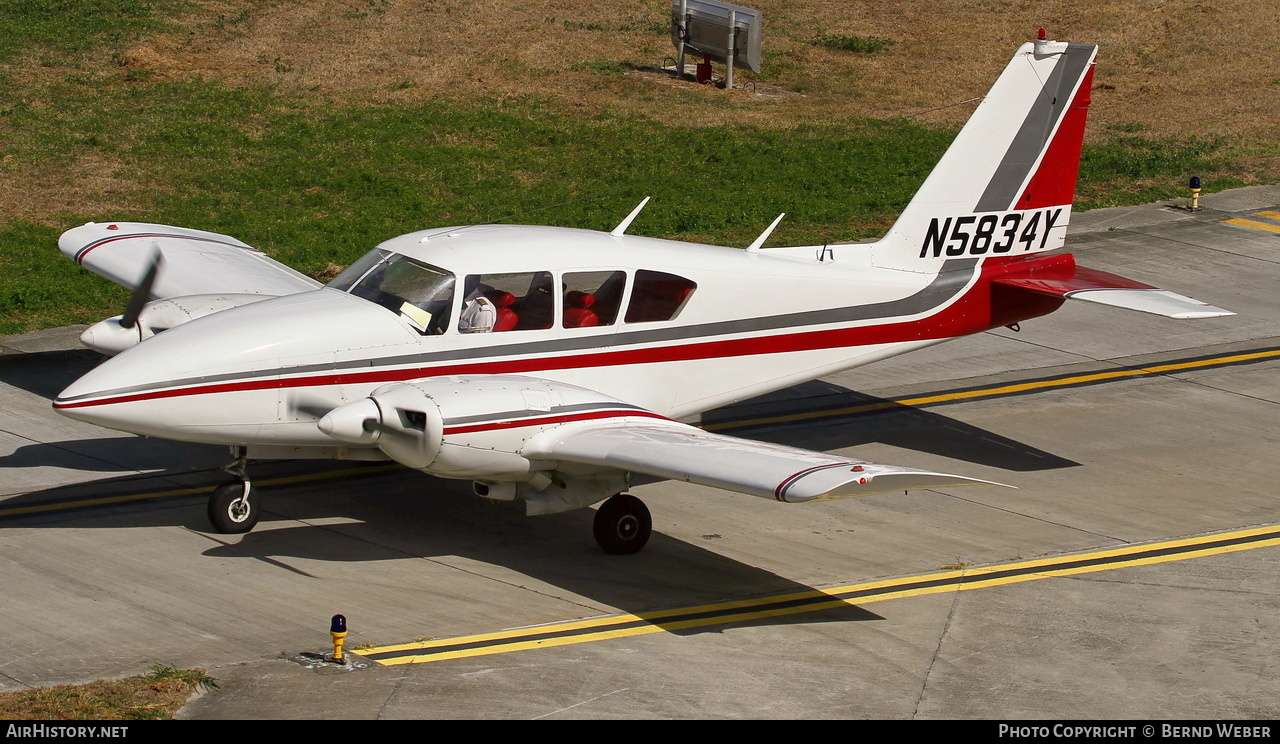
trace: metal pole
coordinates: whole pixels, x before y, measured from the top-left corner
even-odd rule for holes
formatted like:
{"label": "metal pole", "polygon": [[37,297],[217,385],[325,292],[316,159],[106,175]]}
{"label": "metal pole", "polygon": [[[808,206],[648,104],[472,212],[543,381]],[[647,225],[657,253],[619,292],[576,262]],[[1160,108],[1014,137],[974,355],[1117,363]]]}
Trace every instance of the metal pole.
{"label": "metal pole", "polygon": [[729,47],[727,57],[727,65],[726,90],[733,90],[733,83],[734,59],[736,55],[736,39],[737,35],[736,22],[736,11],[731,10],[729,16]]}
{"label": "metal pole", "polygon": [[680,13],[680,21],[677,27],[679,40],[677,63],[677,73],[678,77],[683,78],[684,68],[685,42],[689,21],[689,17],[686,0],[681,0]]}

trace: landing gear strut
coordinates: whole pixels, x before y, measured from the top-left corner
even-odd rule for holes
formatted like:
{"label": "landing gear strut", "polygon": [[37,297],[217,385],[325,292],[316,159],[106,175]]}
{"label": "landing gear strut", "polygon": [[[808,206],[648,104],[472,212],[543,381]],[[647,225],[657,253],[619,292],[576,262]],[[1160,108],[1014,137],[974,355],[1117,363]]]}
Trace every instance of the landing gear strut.
{"label": "landing gear strut", "polygon": [[261,514],[261,507],[258,498],[247,477],[247,459],[244,447],[232,447],[233,461],[222,469],[235,477],[232,482],[218,488],[211,496],[208,505],[208,517],[214,529],[223,534],[240,534],[249,532],[257,523]]}
{"label": "landing gear strut", "polygon": [[650,512],[641,500],[629,494],[621,493],[606,500],[597,511],[594,522],[594,535],[597,542],[605,552],[613,554],[629,554],[638,552],[645,546],[651,534],[652,524]]}

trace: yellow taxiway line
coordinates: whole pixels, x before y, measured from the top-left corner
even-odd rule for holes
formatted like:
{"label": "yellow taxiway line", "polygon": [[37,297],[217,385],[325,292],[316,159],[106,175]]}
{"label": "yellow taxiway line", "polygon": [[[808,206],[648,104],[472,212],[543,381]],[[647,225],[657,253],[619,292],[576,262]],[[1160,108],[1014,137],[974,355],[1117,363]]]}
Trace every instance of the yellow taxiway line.
{"label": "yellow taxiway line", "polygon": [[887,400],[839,408],[719,423],[703,426],[708,430],[717,430],[802,421],[811,419],[844,416],[884,409],[908,406],[922,406],[1025,393],[1033,391],[1069,387],[1092,383],[1194,370],[1202,368],[1265,360],[1271,358],[1280,358],[1280,349],[1268,349],[1246,353],[1078,375],[1029,381],[925,396]]}
{"label": "yellow taxiway line", "polygon": [[729,625],[773,617],[826,610],[848,605],[857,606],[893,599],[975,589],[1196,558],[1280,545],[1280,524],[1141,545],[1130,545],[1093,552],[956,570],[788,594],[636,614],[622,614],[467,636],[437,639],[358,650],[360,657],[385,665],[414,664],[546,648],[715,625]]}
{"label": "yellow taxiway line", "polygon": [[[842,416],[900,407],[933,405],[1096,383],[1280,358],[1280,349],[1262,349],[1237,354],[1055,378],[1050,378],[916,397],[893,399],[846,407],[702,425],[705,430],[714,431]],[[0,519],[82,508],[212,493],[220,484],[152,492],[0,508]],[[400,468],[396,463],[253,481],[257,486],[274,486],[321,481],[365,474],[376,474]]]}
{"label": "yellow taxiway line", "polygon": [[[1228,224],[1266,231],[1274,233],[1280,234],[1280,225],[1241,218],[1231,218],[1222,221]],[[1258,212],[1258,216],[1270,217],[1274,215],[1280,219],[1280,213],[1270,212],[1272,213]]]}

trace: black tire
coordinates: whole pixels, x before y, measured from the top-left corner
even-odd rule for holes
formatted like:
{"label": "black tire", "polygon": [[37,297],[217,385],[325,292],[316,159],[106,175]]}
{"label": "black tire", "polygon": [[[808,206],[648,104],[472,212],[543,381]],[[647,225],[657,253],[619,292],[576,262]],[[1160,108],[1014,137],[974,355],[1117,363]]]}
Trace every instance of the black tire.
{"label": "black tire", "polygon": [[594,535],[598,544],[605,552],[618,555],[635,553],[641,550],[649,540],[652,529],[652,522],[650,512],[641,500],[629,494],[616,494],[604,502],[597,511],[594,522]]}
{"label": "black tire", "polygon": [[218,488],[211,496],[208,505],[208,517],[215,530],[223,534],[243,534],[252,530],[260,518],[261,508],[256,494],[247,481],[237,481]]}

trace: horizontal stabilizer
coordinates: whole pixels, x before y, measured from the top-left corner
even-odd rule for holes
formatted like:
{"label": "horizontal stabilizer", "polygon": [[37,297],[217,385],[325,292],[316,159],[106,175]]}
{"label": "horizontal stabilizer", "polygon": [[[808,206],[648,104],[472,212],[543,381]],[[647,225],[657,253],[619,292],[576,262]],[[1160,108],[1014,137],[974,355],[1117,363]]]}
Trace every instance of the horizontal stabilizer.
{"label": "horizontal stabilizer", "polygon": [[1086,301],[1182,319],[1190,319],[1229,316],[1234,313],[1173,292],[1158,289],[1140,290],[1112,289],[1079,290],[1067,295],[1068,298]]}
{"label": "horizontal stabilizer", "polygon": [[864,461],[829,454],[715,434],[679,422],[655,422],[650,419],[623,422],[616,420],[561,427],[532,439],[523,453],[526,457],[598,465],[708,486],[790,503],[853,497],[912,489],[970,485],[1003,485],[982,480]]}
{"label": "horizontal stabilizer", "polygon": [[1048,276],[1033,274],[998,277],[992,280],[996,284],[1017,288],[1045,295],[1080,300],[1175,318],[1186,319],[1228,316],[1234,313],[1173,292],[1163,290],[1113,274],[1084,267],[1057,263]]}

